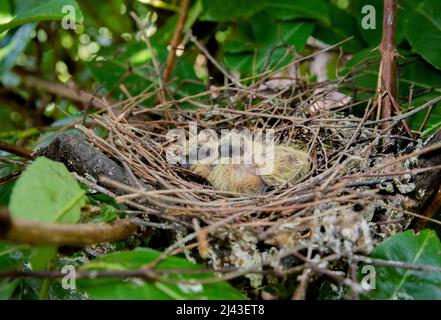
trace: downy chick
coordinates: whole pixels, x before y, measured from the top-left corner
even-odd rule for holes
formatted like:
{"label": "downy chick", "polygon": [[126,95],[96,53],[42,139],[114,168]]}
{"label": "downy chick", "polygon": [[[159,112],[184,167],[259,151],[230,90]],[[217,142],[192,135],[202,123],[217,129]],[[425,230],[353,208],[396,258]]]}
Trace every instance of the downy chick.
{"label": "downy chick", "polygon": [[[215,188],[220,190],[248,194],[258,194],[262,193],[270,187],[278,187],[287,183],[296,183],[307,175],[310,169],[310,159],[308,154],[291,145],[274,145],[273,152],[273,158],[265,158],[265,153],[269,153],[261,144],[254,142],[252,150],[247,149],[243,147],[243,142],[248,143],[250,138],[239,134],[231,134],[218,142],[210,140],[202,136],[200,140],[206,143],[202,146],[198,148],[199,156],[198,161],[190,166],[190,170],[196,174],[204,178]],[[272,169],[268,172],[264,170],[269,164]],[[225,156],[225,150],[229,151]],[[194,149],[190,152],[197,152]],[[263,162],[262,159],[268,159]]]}
{"label": "downy chick", "polygon": [[278,187],[286,183],[290,183],[292,184],[297,182],[309,174],[311,162],[309,156],[306,152],[302,151],[291,145],[276,145],[274,148],[274,160],[273,164],[274,166],[271,174],[261,176],[263,180],[268,186],[274,187]]}

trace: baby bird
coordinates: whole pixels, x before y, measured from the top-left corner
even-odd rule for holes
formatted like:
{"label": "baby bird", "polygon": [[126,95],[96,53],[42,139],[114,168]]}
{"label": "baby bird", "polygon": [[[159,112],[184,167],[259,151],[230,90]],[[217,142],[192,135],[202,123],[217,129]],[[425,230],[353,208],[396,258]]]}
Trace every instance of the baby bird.
{"label": "baby bird", "polygon": [[216,164],[213,168],[209,175],[206,178],[216,189],[238,193],[249,194],[256,194],[263,193],[267,188],[261,176],[256,175],[256,166],[252,164]]}
{"label": "baby bird", "polygon": [[[279,187],[288,183],[296,183],[307,175],[310,169],[310,158],[308,154],[291,145],[274,145],[268,151],[261,143],[251,141],[249,137],[234,133],[218,141],[211,140],[203,135],[197,138],[200,143],[197,147],[190,148],[190,155],[198,154],[197,161],[189,166],[190,171],[206,179],[215,188],[219,190],[245,194],[260,194],[264,192],[270,187]],[[253,148],[246,148],[247,144],[253,142]]]}
{"label": "baby bird", "polygon": [[269,186],[274,187],[278,187],[286,183],[296,183],[307,175],[310,170],[310,157],[306,152],[299,150],[293,146],[289,145],[276,145],[274,148],[274,154],[273,169],[271,174],[263,175],[262,176],[263,181]]}

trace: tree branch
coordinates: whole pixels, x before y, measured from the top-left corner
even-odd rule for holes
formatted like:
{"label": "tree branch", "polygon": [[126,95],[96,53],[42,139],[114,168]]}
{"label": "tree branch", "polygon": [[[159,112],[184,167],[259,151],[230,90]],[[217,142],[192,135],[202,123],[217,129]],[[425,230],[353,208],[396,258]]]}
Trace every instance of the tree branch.
{"label": "tree branch", "polygon": [[[379,48],[381,54],[380,75],[378,93],[381,97],[382,118],[390,118],[392,115],[393,102],[396,101],[397,85],[397,69],[396,60],[397,56],[396,45],[397,5],[397,0],[384,0],[383,36],[382,37],[382,41]],[[383,122],[383,129],[389,128],[392,122]]]}
{"label": "tree branch", "polygon": [[188,12],[189,8],[190,0],[181,0],[180,7],[179,16],[177,24],[172,39],[170,43],[170,51],[167,58],[166,66],[163,73],[163,80],[166,84],[170,79],[176,60],[176,52],[178,49],[178,47],[182,40],[182,35],[186,20],[187,20]]}
{"label": "tree branch", "polygon": [[31,151],[25,148],[7,143],[2,141],[0,141],[0,150],[6,151],[7,152],[21,157],[29,160],[33,160],[34,158]]}
{"label": "tree branch", "polygon": [[71,224],[49,223],[33,221],[22,219],[11,219],[9,212],[6,208],[0,208],[0,239],[6,240],[18,243],[23,243],[33,245],[53,245],[62,246],[66,245],[78,247],[83,247],[99,243],[123,240],[132,234],[136,232],[138,228],[136,224],[126,219],[117,220],[113,223],[79,224]]}
{"label": "tree branch", "polygon": [[89,104],[95,108],[100,109],[106,109],[107,107],[100,99],[96,99],[93,94],[82,89],[78,88],[72,88],[67,86],[60,83],[48,81],[26,73],[20,71],[18,73],[22,80],[23,86],[30,89],[35,89],[43,91],[72,101],[81,103],[85,106]]}

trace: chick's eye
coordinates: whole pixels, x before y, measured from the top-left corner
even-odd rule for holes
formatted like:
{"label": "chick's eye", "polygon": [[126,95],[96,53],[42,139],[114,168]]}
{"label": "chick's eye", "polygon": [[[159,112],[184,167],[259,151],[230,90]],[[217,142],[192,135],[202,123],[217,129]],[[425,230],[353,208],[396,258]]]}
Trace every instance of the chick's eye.
{"label": "chick's eye", "polygon": [[202,146],[198,151],[198,160],[199,160],[212,159],[210,158],[217,156],[215,155],[216,149],[211,146]]}
{"label": "chick's eye", "polygon": [[211,149],[212,148],[209,148],[205,150],[205,158],[211,157],[213,153]]}
{"label": "chick's eye", "polygon": [[[222,143],[218,148],[218,153],[223,157],[231,157],[239,155],[239,156],[243,156],[244,154],[244,149],[239,143],[235,143],[230,141]],[[227,154],[224,153],[228,152],[227,153]]]}

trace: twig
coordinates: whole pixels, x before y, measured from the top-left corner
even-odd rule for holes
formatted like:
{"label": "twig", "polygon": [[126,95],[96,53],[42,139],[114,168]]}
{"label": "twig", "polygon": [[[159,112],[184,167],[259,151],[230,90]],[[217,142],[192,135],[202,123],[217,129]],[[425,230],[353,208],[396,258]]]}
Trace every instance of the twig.
{"label": "twig", "polygon": [[[390,122],[392,121],[397,122],[399,122],[404,119],[408,118],[413,115],[421,111],[433,106],[439,102],[441,101],[441,96],[440,96],[436,98],[435,98],[424,104],[408,112],[403,114],[374,121],[366,121],[364,125],[366,126],[368,125],[372,125]],[[354,128],[358,126],[355,124],[353,125],[347,125],[340,127],[343,128]]]}
{"label": "twig", "polygon": [[311,270],[315,272],[329,277],[347,286],[351,287],[354,292],[360,293],[364,293],[365,291],[362,286],[357,283],[355,283],[351,280],[338,275],[331,271],[320,267],[315,263],[309,260],[305,257],[296,251],[292,251],[291,254],[292,254],[297,258],[303,261]]}
{"label": "twig", "polygon": [[7,176],[0,178],[0,186],[4,184],[8,183],[14,180],[20,176],[21,172],[15,172]]}
{"label": "twig", "polygon": [[220,71],[234,84],[239,88],[243,88],[243,85],[238,81],[221,66],[212,56],[208,51],[197,39],[191,32],[191,30],[190,29],[187,33],[190,39],[206,57],[215,67]]}
{"label": "twig", "polygon": [[46,92],[73,101],[81,103],[83,105],[87,105],[89,104],[95,108],[102,110],[106,107],[103,102],[95,97],[93,93],[88,92],[85,90],[77,88],[72,88],[64,85],[60,83],[53,82],[38,78],[38,77],[20,72],[19,74],[23,82],[23,85],[28,88],[32,88]]}
{"label": "twig", "polygon": [[304,271],[301,276],[300,275],[301,280],[297,288],[294,293],[292,300],[305,300],[306,298],[306,293],[308,286],[308,284],[312,274],[311,269],[305,267]]}
{"label": "twig", "polygon": [[182,0],[180,6],[179,16],[178,20],[172,39],[170,43],[170,50],[167,59],[165,68],[163,74],[163,80],[166,84],[170,79],[176,60],[176,52],[178,49],[178,47],[182,40],[182,33],[187,19],[190,1],[188,0]]}
{"label": "twig", "polygon": [[441,273],[441,267],[434,266],[430,265],[425,265],[415,264],[399,261],[391,261],[367,257],[358,255],[354,255],[353,259],[360,261],[371,264],[374,264],[380,266],[397,268],[406,269],[430,273],[436,272],[437,273]]}
{"label": "twig", "polygon": [[29,160],[33,160],[34,158],[31,151],[25,148],[7,143],[2,141],[0,141],[0,150],[6,151],[7,152],[21,157]]}
{"label": "twig", "polygon": [[424,228],[427,222],[433,220],[432,218],[441,206],[441,184],[440,184],[432,197],[430,202],[429,204],[422,215],[424,218],[419,220],[416,224],[415,228],[417,232],[419,230],[420,230]]}
{"label": "twig", "polygon": [[65,245],[82,247],[103,242],[109,242],[121,240],[126,238],[130,235],[137,231],[137,225],[126,219],[121,219],[111,223],[69,224],[51,223],[47,223],[21,219],[11,219],[8,210],[4,208],[0,210],[0,238],[6,240],[18,243],[24,243],[32,245],[54,245],[61,246]]}
{"label": "twig", "polygon": [[163,79],[160,71],[160,67],[159,62],[154,51],[148,35],[146,31],[146,26],[133,10],[129,13],[136,23],[139,30],[141,31],[143,39],[145,42],[147,46],[147,48],[151,54],[152,58],[153,66],[158,77],[160,88],[158,94],[159,102],[164,103],[166,99],[165,100],[165,95],[166,91]]}
{"label": "twig", "polygon": [[[312,274],[311,269],[306,267],[305,267],[303,271],[302,275],[299,276],[300,280],[300,282],[296,290],[295,291],[292,299],[295,300],[305,300],[306,298],[306,294],[310,278],[311,278]],[[307,259],[310,259],[312,253],[312,249],[310,246],[308,249]]]}
{"label": "twig", "polygon": [[[167,268],[154,269],[149,267],[138,268],[140,269],[118,270],[75,270],[75,279],[119,278],[121,279],[128,278],[139,278],[145,281],[159,281],[184,284],[211,283],[220,282],[241,276],[246,272],[235,268],[211,269],[189,269]],[[34,271],[12,270],[10,271],[0,271],[0,278],[26,278],[49,279],[56,279],[65,277],[66,273],[62,271],[54,270]],[[176,275],[209,275],[212,274],[225,274],[221,277],[217,277],[198,279],[175,279],[165,276]],[[275,274],[280,276],[279,272],[272,270],[249,270],[245,273],[254,274]]]}

